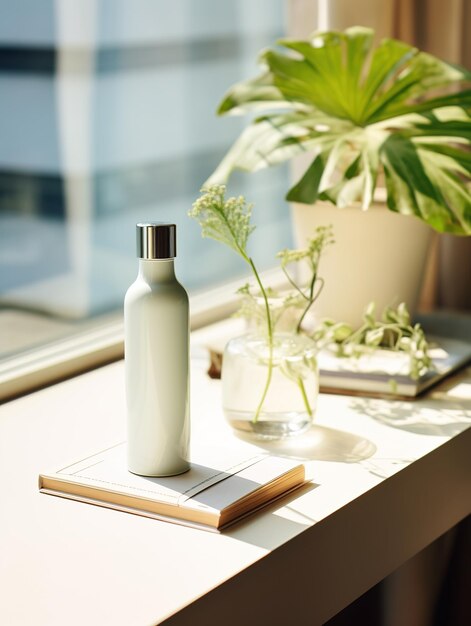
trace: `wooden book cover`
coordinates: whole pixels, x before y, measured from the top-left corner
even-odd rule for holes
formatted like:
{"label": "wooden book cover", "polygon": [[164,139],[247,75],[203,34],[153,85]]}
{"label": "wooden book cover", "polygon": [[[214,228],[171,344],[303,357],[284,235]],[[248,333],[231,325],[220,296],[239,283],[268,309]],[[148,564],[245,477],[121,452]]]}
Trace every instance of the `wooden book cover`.
{"label": "wooden book cover", "polygon": [[266,455],[248,456],[235,450],[209,449],[200,451],[188,472],[173,477],[142,477],[127,471],[125,443],[121,443],[55,471],[39,475],[39,488],[41,492],[162,520],[218,531],[305,483],[304,466],[297,461]]}

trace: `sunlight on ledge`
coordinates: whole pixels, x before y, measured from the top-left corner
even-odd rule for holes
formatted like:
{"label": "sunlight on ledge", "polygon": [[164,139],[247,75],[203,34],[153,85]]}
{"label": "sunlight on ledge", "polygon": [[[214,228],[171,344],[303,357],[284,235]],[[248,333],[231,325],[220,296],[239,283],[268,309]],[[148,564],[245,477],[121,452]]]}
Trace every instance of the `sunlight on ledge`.
{"label": "sunlight on ledge", "polygon": [[457,385],[446,391],[438,391],[433,394],[434,397],[439,398],[450,398],[471,399],[471,383],[458,383]]}

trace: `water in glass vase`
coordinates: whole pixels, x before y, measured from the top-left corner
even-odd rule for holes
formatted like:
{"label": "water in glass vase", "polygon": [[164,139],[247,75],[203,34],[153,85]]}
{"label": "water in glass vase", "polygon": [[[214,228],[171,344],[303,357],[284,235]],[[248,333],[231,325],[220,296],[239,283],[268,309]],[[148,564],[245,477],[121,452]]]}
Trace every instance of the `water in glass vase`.
{"label": "water in glass vase", "polygon": [[272,344],[272,351],[266,336],[262,334],[249,334],[231,340],[227,345],[224,353],[222,372],[223,408],[225,416],[232,428],[266,439],[276,439],[300,434],[309,428],[313,420],[318,394],[318,374],[314,343],[307,337],[290,333],[275,333]]}

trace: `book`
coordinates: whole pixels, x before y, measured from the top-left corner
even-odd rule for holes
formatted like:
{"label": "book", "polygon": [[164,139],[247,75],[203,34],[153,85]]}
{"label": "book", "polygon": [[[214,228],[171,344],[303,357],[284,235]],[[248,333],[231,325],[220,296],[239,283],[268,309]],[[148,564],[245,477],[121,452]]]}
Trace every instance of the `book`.
{"label": "book", "polygon": [[167,477],[144,477],[130,473],[127,469],[125,443],[120,443],[53,472],[41,473],[39,477],[39,489],[43,493],[62,497],[166,521],[174,522],[217,532],[306,483],[304,466],[297,461],[265,454],[250,456],[237,450],[218,448],[201,448],[194,456],[190,470],[180,475]]}
{"label": "book", "polygon": [[429,352],[435,368],[428,371],[416,381],[409,374],[408,356],[404,353],[379,349],[356,358],[348,358],[338,357],[327,351],[322,351],[318,356],[320,387],[321,392],[365,395],[370,396],[387,396],[397,398],[411,398],[419,395],[471,360],[471,342],[445,337],[430,337],[431,348]]}

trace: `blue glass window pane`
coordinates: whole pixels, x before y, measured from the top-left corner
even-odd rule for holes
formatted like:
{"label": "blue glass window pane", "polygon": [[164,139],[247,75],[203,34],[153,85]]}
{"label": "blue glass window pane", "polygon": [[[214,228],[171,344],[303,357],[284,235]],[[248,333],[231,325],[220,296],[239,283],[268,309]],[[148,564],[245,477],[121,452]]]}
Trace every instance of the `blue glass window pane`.
{"label": "blue glass window pane", "polygon": [[[83,320],[121,308],[125,290],[135,277],[134,224],[143,220],[175,221],[178,226],[178,275],[191,291],[219,284],[245,271],[237,258],[226,248],[201,237],[199,228],[186,214],[202,185],[248,120],[237,118],[216,118],[215,108],[230,84],[254,74],[257,52],[283,33],[283,0],[132,0],[100,0],[85,3],[70,1],[0,0],[0,235],[0,307],[14,307],[48,314],[63,320]],[[229,193],[244,193],[255,205],[254,214],[257,230],[253,239],[253,253],[262,268],[273,265],[276,251],[290,243],[288,210],[283,198],[288,185],[286,169],[282,167],[252,175],[236,175],[230,184]]]}

